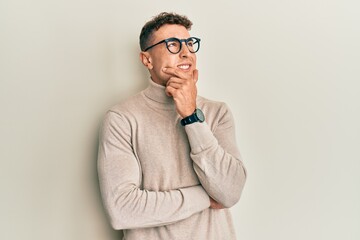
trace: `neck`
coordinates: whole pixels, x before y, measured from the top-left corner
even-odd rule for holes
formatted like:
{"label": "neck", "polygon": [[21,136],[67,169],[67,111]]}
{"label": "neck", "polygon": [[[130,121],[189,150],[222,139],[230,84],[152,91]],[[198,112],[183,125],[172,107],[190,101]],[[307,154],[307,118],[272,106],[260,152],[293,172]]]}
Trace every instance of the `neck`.
{"label": "neck", "polygon": [[167,81],[163,80],[165,81],[163,81],[157,78],[154,79],[152,75],[151,77],[150,77],[153,82],[162,86],[166,87]]}
{"label": "neck", "polygon": [[149,99],[155,102],[160,104],[173,105],[174,103],[174,102],[173,98],[168,96],[165,91],[165,86],[159,84],[154,82],[153,80],[149,80],[149,86],[143,92],[144,95]]}

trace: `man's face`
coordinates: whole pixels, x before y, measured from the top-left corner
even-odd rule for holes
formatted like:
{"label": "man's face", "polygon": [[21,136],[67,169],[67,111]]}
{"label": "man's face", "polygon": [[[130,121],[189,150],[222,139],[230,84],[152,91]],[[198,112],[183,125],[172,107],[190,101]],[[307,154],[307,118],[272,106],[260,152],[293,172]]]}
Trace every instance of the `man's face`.
{"label": "man's face", "polygon": [[[142,52],[140,56],[143,63],[149,70],[153,81],[161,85],[165,86],[170,77],[171,76],[163,72],[162,68],[173,68],[191,75],[196,68],[196,54],[190,52],[187,47],[185,43],[182,43],[182,47],[180,53],[174,54],[169,52],[166,47],[166,43],[162,43],[150,49],[146,53]],[[174,25],[166,24],[154,33],[149,45],[150,46],[163,40],[169,38],[174,37],[180,39],[186,39],[190,37],[189,33],[185,27],[180,25]]]}

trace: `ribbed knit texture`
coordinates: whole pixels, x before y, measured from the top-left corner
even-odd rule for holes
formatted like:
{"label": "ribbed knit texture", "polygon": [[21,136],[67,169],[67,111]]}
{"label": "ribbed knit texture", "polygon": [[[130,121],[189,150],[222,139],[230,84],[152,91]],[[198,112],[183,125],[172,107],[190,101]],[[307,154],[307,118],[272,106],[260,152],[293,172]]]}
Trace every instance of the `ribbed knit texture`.
{"label": "ribbed knit texture", "polygon": [[173,99],[165,94],[165,88],[151,81],[148,88],[108,111],[101,127],[98,163],[98,169],[101,191],[105,208],[114,229],[124,229],[124,240],[158,240],[186,239],[207,240],[227,240],[236,239],[231,216],[229,209],[214,210],[209,208],[210,204],[209,195],[226,207],[231,207],[239,200],[246,178],[246,172],[236,145],[234,123],[231,113],[224,103],[211,101],[201,97],[197,97],[197,106],[205,113],[206,123],[194,123],[183,127],[180,123],[180,116],[176,113]]}

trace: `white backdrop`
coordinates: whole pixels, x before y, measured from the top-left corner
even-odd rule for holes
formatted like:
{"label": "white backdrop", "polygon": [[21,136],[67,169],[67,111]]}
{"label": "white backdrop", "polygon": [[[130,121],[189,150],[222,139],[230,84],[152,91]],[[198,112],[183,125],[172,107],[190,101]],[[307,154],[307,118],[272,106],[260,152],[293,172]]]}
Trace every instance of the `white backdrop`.
{"label": "white backdrop", "polygon": [[241,200],[232,210],[239,239],[253,240],[274,239],[278,240],[301,239],[360,239],[360,156],[358,148],[360,144],[360,67],[359,1],[343,0],[267,1],[263,0],[241,1],[158,1],[71,0],[60,1],[38,0],[2,0],[0,4],[0,150],[1,170],[0,239],[73,240],[110,240],[121,239],[121,233],[111,229],[104,215],[99,194],[96,169],[97,133],[100,121],[105,111],[112,105],[145,88],[149,76],[138,60],[138,36],[141,28],[146,21],[161,11],[175,11],[188,16],[195,23],[191,34],[202,38],[202,46],[198,54],[199,80],[199,93],[203,96],[228,103],[232,110],[237,124],[238,144],[242,152],[249,175]]}

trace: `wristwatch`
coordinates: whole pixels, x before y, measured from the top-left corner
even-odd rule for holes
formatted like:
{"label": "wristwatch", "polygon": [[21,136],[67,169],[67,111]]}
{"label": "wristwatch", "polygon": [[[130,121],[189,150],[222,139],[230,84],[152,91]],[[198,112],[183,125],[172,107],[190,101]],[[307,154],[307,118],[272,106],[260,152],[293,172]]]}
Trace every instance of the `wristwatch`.
{"label": "wristwatch", "polygon": [[180,121],[182,126],[183,126],[194,123],[195,122],[203,122],[205,121],[205,117],[203,113],[200,109],[196,108],[192,115],[188,116],[184,118]]}

